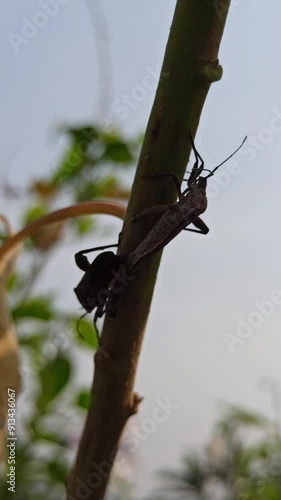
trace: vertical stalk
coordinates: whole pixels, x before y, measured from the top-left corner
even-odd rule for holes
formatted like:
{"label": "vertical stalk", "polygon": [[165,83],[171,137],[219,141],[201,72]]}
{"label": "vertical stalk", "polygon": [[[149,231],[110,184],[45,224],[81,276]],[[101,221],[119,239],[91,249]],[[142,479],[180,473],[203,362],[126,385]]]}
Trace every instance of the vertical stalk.
{"label": "vertical stalk", "polygon": [[[144,174],[155,173],[174,173],[182,180],[190,153],[189,130],[195,135],[203,106],[211,84],[222,77],[222,69],[218,62],[218,52],[228,11],[230,0],[178,0],[169,37],[156,96],[149,120],[132,190],[131,196],[123,229],[123,234],[120,250],[122,254],[131,252],[147,233],[153,221],[147,220],[140,224],[131,223],[132,215],[147,207],[159,204],[171,203],[176,200],[176,190],[168,181],[158,181],[141,178]],[[116,318],[106,318],[102,339],[102,345],[95,356],[95,372],[92,390],[91,402],[74,469],[69,478],[67,488],[69,500],[86,498],[100,500],[104,497],[121,434],[129,417],[137,411],[140,398],[133,391],[137,365],[161,256],[160,252],[154,256],[145,259],[138,269],[134,280],[130,281],[122,294],[122,298]]]}

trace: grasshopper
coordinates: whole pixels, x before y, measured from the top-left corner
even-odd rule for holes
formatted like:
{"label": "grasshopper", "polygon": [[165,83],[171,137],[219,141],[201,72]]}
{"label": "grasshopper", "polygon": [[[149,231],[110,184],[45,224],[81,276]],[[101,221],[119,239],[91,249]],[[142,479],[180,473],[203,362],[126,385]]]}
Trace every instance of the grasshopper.
{"label": "grasshopper", "polygon": [[[127,284],[126,280],[134,279],[133,270],[142,259],[162,249],[178,234],[183,230],[204,234],[208,233],[209,229],[200,217],[207,207],[206,187],[208,178],[214,175],[217,169],[232,157],[244,144],[246,136],[241,144],[228,158],[211,170],[205,169],[203,160],[197,151],[190,133],[191,146],[195,156],[195,162],[188,180],[184,179],[187,183],[187,187],[182,193],[180,181],[175,174],[155,174],[143,176],[145,178],[152,178],[167,177],[172,179],[176,187],[178,195],[178,201],[173,204],[152,206],[133,217],[133,221],[137,222],[151,216],[157,216],[158,220],[137,248],[128,255],[116,255],[112,252],[105,252],[97,256],[95,260],[90,264],[85,254],[96,251],[119,246],[119,244],[110,245],[83,250],[75,255],[76,264],[85,273],[79,284],[74,290],[80,303],[89,314],[96,308],[94,323],[97,332],[97,320],[107,312],[114,317],[117,311],[121,292]],[[200,176],[203,171],[207,171],[208,175],[204,177]],[[119,280],[122,288],[117,289],[116,285]],[[187,228],[191,223],[197,229]]]}
{"label": "grasshopper", "polygon": [[[218,168],[220,167],[239,151],[245,142],[247,137],[245,137],[241,144],[228,158],[211,170],[204,169],[204,162],[195,147],[192,135],[190,134],[190,139],[195,158],[195,162],[188,180],[184,179],[187,183],[187,188],[181,192],[181,184],[178,178],[175,174],[154,174],[142,176],[145,178],[154,178],[164,177],[171,178],[175,185],[178,196],[178,201],[173,204],[152,206],[142,211],[133,217],[133,222],[138,222],[148,217],[154,216],[159,218],[144,239],[132,253],[128,257],[128,267],[132,269],[146,256],[153,254],[164,247],[183,230],[204,234],[208,233],[209,229],[199,216],[206,211],[207,205],[207,200],[206,191],[208,178],[214,175]],[[204,178],[200,175],[204,171],[210,172]],[[196,229],[186,227],[192,224]]]}

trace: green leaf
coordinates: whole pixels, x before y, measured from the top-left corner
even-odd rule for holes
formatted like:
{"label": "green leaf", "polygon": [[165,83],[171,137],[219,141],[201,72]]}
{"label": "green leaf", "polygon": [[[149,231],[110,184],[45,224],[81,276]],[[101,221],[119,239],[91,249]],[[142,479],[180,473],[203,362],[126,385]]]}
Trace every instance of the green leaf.
{"label": "green leaf", "polygon": [[54,460],[48,463],[48,470],[50,475],[53,480],[60,483],[64,483],[67,473],[68,472],[66,467],[65,466],[65,465],[60,462]]}
{"label": "green leaf", "polygon": [[58,357],[48,363],[39,373],[39,378],[41,385],[41,392],[37,401],[38,407],[41,412],[45,411],[50,403],[56,398],[65,387],[70,379],[71,371],[71,365],[69,360],[59,355]]}
{"label": "green leaf", "polygon": [[84,235],[88,233],[92,230],[94,223],[93,219],[94,218],[85,216],[83,217],[79,217],[79,218],[74,220],[74,222],[78,235]]}
{"label": "green leaf", "polygon": [[80,319],[79,318],[72,321],[72,327],[76,334],[76,337],[80,345],[84,347],[90,347],[96,351],[98,347],[98,342],[97,333],[92,323],[84,318]]}
{"label": "green leaf", "polygon": [[96,182],[91,181],[84,184],[80,185],[77,191],[76,197],[76,201],[79,203],[86,201],[92,200],[100,196],[101,196],[99,186],[97,182]]}
{"label": "green leaf", "polygon": [[49,321],[54,318],[54,313],[51,306],[50,299],[43,297],[42,298],[38,297],[38,298],[31,299],[22,303],[17,306],[12,310],[12,314],[15,321],[24,318],[31,318],[40,320],[45,321]]}
{"label": "green leaf", "polygon": [[77,202],[82,202],[92,200],[95,198],[106,197],[111,197],[117,189],[120,190],[120,187],[115,177],[113,176],[107,176],[105,178],[93,181],[88,182],[79,187],[76,198]]}
{"label": "green leaf", "polygon": [[45,432],[40,429],[39,431],[36,427],[33,427],[34,436],[37,442],[37,440],[46,441],[56,445],[65,447],[66,445],[65,439],[61,438],[61,436],[59,436],[53,433],[49,432]]}
{"label": "green leaf", "polygon": [[19,341],[19,345],[31,348],[38,350],[39,347],[41,347],[43,341],[44,342],[46,340],[46,336],[43,334],[36,334],[34,335],[29,335],[28,337],[20,338]]}
{"label": "green leaf", "polygon": [[268,420],[265,416],[258,414],[260,413],[254,412],[234,405],[230,407],[230,415],[233,421],[234,419],[238,424],[246,426],[261,427],[265,427],[269,425],[269,418]]}
{"label": "green leaf", "polygon": [[45,204],[42,203],[42,204],[33,205],[32,207],[28,209],[24,216],[24,225],[26,225],[41,217],[46,214],[47,209]]}
{"label": "green leaf", "polygon": [[111,138],[109,142],[106,145],[105,150],[103,155],[103,159],[109,160],[118,163],[132,163],[132,162],[134,158],[129,148],[128,144],[122,141],[117,138]]}
{"label": "green leaf", "polygon": [[80,143],[86,141],[90,143],[100,138],[100,133],[98,129],[94,127],[88,126],[84,126],[86,127],[76,128],[71,128],[67,129],[67,133],[73,138],[75,142],[79,142]]}
{"label": "green leaf", "polygon": [[95,162],[94,159],[88,155],[89,148],[95,141],[99,139],[100,135],[99,131],[95,127],[88,127],[76,128],[70,128],[65,131],[71,137],[71,144],[62,162],[61,162],[52,178],[52,182],[56,184],[69,181],[78,175],[84,167],[88,166],[90,162],[92,166]]}
{"label": "green leaf", "polygon": [[90,406],[90,392],[86,390],[82,390],[77,396],[75,402],[75,404],[79,407],[87,410]]}
{"label": "green leaf", "polygon": [[74,144],[69,150],[66,155],[64,159],[57,169],[51,181],[56,184],[63,182],[68,181],[74,177],[79,174],[85,164],[86,157],[84,150],[80,149],[78,144]]}
{"label": "green leaf", "polygon": [[18,280],[17,277],[18,279],[17,273],[13,273],[10,278],[7,286],[7,289],[10,291],[14,290],[14,289],[17,285],[18,284]]}

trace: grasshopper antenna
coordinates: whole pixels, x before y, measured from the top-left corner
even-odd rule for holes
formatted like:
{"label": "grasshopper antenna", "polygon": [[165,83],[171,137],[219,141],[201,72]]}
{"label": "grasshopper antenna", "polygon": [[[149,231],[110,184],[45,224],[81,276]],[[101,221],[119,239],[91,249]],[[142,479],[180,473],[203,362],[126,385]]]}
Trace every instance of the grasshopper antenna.
{"label": "grasshopper antenna", "polygon": [[243,140],[239,147],[227,158],[213,169],[208,176],[204,177],[206,178],[208,178],[213,175],[214,175],[215,171],[224,164],[231,158],[241,149],[245,142],[247,138],[247,135]]}

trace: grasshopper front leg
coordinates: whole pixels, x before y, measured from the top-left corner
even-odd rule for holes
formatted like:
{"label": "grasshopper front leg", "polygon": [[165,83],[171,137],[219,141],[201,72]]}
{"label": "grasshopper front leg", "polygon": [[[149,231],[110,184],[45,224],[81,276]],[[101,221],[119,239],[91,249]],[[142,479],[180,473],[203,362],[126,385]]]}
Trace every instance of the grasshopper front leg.
{"label": "grasshopper front leg", "polygon": [[[142,211],[135,215],[132,219],[134,222],[138,222],[148,217],[155,216],[159,218],[164,214],[166,210],[172,206],[173,205],[168,204],[166,205],[156,205],[148,208]],[[177,192],[179,200],[182,196],[181,191],[181,186],[180,182],[178,178],[175,174],[148,174],[150,175],[145,175],[141,177],[144,178],[152,178],[154,179],[164,177],[168,177],[173,179]]]}
{"label": "grasshopper front leg", "polygon": [[155,205],[144,210],[132,217],[132,221],[134,222],[138,222],[152,216],[156,216],[159,218],[162,216],[171,205]]}
{"label": "grasshopper front leg", "polygon": [[196,229],[184,228],[185,231],[188,231],[197,233],[205,235],[209,232],[209,228],[208,227],[203,221],[201,218],[197,217],[192,223],[194,226],[198,228],[199,229]]}

